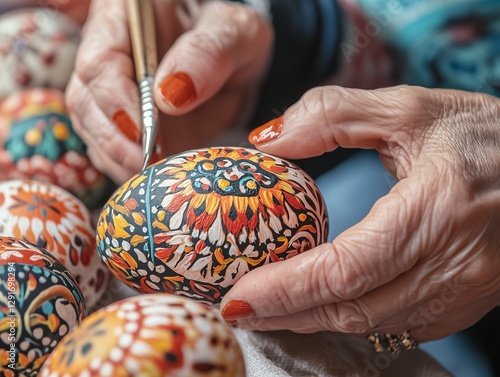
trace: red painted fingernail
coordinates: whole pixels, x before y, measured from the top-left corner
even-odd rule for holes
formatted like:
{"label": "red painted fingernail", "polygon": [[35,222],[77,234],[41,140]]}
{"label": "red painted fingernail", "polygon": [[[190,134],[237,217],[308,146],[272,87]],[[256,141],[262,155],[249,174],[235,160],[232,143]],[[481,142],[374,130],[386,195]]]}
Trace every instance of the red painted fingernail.
{"label": "red painted fingernail", "polygon": [[187,105],[196,99],[196,93],[193,81],[190,76],[183,72],[179,72],[169,76],[161,82],[159,88],[164,100],[172,106],[176,108],[181,108]]}
{"label": "red painted fingernail", "polygon": [[247,303],[243,301],[235,300],[225,305],[221,312],[223,318],[227,321],[235,321],[240,319],[249,318],[255,317],[255,312],[251,306]]}
{"label": "red painted fingernail", "polygon": [[283,122],[283,115],[281,117],[274,119],[263,125],[253,130],[250,134],[248,139],[252,144],[257,145],[261,145],[278,138],[280,136]]}
{"label": "red painted fingernail", "polygon": [[113,120],[116,125],[126,137],[130,140],[134,142],[138,142],[140,138],[140,135],[138,127],[125,110],[119,109],[113,116]]}

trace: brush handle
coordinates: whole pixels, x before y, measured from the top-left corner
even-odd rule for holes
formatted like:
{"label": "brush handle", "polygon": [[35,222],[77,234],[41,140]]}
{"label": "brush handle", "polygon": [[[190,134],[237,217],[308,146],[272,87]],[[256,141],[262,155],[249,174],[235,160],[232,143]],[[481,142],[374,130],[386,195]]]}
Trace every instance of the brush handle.
{"label": "brush handle", "polygon": [[158,64],[156,37],[155,20],[154,8],[152,0],[126,0],[130,35],[135,66],[137,84],[147,76],[154,77]]}

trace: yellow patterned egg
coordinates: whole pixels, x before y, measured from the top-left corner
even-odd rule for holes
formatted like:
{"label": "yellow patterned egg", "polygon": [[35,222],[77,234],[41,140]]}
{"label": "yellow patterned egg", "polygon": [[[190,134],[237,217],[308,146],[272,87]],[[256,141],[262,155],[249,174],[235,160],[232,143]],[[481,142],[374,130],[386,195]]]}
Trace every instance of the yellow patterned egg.
{"label": "yellow patterned egg", "polygon": [[109,271],[104,265],[96,252],[95,227],[89,210],[84,206],[82,202],[68,192],[52,184],[27,180],[13,180],[0,183],[0,234],[11,236],[29,241],[45,249],[61,261],[77,281],[83,293],[88,307],[92,308],[100,297],[104,293],[109,276]]}
{"label": "yellow patterned egg", "polygon": [[184,296],[208,303],[218,303],[239,278],[251,270],[265,264],[290,258],[327,241],[328,223],[326,208],[321,194],[313,180],[297,166],[285,160],[251,149],[222,147],[194,150],[176,155],[156,163],[132,178],[116,191],[104,207],[98,220],[97,233],[98,250],[103,260],[117,278],[144,293],[166,292]]}
{"label": "yellow patterned egg", "polygon": [[245,365],[241,350],[233,334],[217,312],[207,306],[188,299],[166,294],[155,294],[132,297],[109,305],[87,317],[75,330],[62,341],[46,362],[40,372],[39,377],[96,377],[100,376],[131,377],[141,376],[170,377],[245,377]]}

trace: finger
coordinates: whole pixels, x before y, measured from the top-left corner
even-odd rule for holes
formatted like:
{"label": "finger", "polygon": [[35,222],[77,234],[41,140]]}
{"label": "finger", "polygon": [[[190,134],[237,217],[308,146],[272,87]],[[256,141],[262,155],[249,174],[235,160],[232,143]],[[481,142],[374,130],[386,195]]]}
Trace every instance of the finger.
{"label": "finger", "polygon": [[[93,164],[96,168],[107,175],[117,183],[121,183],[127,180],[134,174],[140,170],[142,153],[141,148],[138,144],[130,142],[124,135],[117,131],[115,126],[111,124],[106,116],[95,102],[88,89],[77,77],[73,76],[70,85],[70,89],[67,93],[67,98],[79,104],[77,109],[73,108],[69,110],[72,121],[73,127],[87,147],[87,153]],[[82,125],[86,122],[86,126]]]}
{"label": "finger", "polygon": [[[141,153],[137,145],[140,138],[139,125],[140,116],[138,91],[134,79],[133,65],[130,55],[130,44],[127,29],[125,9],[123,1],[108,1],[98,0],[93,3],[89,20],[85,27],[84,35],[77,58],[75,72],[68,88],[66,98],[71,112],[79,121],[81,128],[78,132],[86,131],[85,141],[89,142],[96,132],[102,133],[104,137],[94,138],[92,143],[106,152],[111,160],[128,170],[139,171],[141,166],[140,159]],[[133,159],[128,154],[134,154]],[[109,168],[106,173],[110,174]]]}
{"label": "finger", "polygon": [[[384,333],[398,334],[410,329],[414,339],[420,342],[438,338],[449,334],[451,329],[442,322],[449,321],[451,315],[457,315],[453,325],[460,326],[462,321],[464,328],[478,320],[471,320],[457,309],[463,300],[466,287],[460,283],[458,277],[450,277],[443,281],[436,279],[432,281],[426,281],[421,284],[417,283],[421,276],[437,274],[442,275],[439,271],[441,263],[436,262],[434,272],[428,268],[414,268],[398,277],[392,281],[375,289],[356,299],[318,306],[299,312],[284,316],[256,317],[239,320],[235,323],[239,328],[266,331],[274,331],[288,329],[295,332],[304,333],[312,333],[320,331],[330,331],[361,335],[365,336],[371,333]],[[408,290],[407,287],[425,285],[425,289]],[[436,323],[440,324],[440,329],[436,331]]]}
{"label": "finger", "polygon": [[377,149],[382,155],[391,155],[391,146],[400,146],[405,148],[404,153],[409,153],[411,157],[418,152],[411,143],[420,136],[418,132],[424,127],[433,123],[434,117],[432,106],[439,91],[431,91],[423,88],[403,86],[369,91],[329,86],[313,89],[304,95],[300,101],[286,111],[283,117],[273,120],[253,131],[249,137],[249,141],[263,151],[287,158],[297,159],[316,156],[335,149],[339,146],[347,148],[364,148]]}
{"label": "finger", "polygon": [[155,100],[160,109],[167,114],[174,115],[184,114],[204,103],[230,82],[236,84],[253,80],[251,84],[257,85],[259,80],[255,76],[255,72],[263,72],[268,60],[272,36],[271,26],[265,20],[248,7],[226,2],[208,2],[203,4],[193,30],[184,33],[176,42],[168,52],[159,66],[155,82]]}
{"label": "finger", "polygon": [[324,244],[288,260],[259,267],[241,278],[225,296],[221,304],[223,317],[230,320],[247,317],[262,317],[285,316],[323,305],[356,299],[373,290],[386,284],[413,267],[419,259],[419,243],[413,240],[420,240],[419,235],[415,233],[427,208],[426,198],[421,191],[419,182],[422,178],[417,175],[398,183],[388,195],[378,200],[368,215],[359,223],[338,236],[332,243]]}

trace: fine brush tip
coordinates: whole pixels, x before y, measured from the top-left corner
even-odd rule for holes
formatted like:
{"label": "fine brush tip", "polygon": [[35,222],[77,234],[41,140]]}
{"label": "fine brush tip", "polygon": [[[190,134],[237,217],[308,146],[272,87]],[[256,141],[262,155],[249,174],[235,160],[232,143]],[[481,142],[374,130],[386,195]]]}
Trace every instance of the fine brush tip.
{"label": "fine brush tip", "polygon": [[150,158],[150,154],[148,153],[146,153],[144,157],[144,160],[142,169],[143,171],[147,169],[149,162]]}

